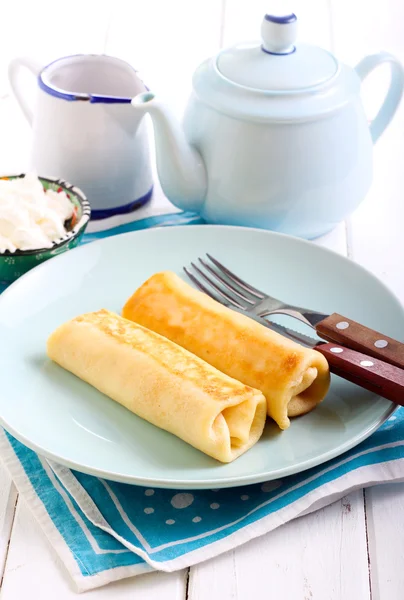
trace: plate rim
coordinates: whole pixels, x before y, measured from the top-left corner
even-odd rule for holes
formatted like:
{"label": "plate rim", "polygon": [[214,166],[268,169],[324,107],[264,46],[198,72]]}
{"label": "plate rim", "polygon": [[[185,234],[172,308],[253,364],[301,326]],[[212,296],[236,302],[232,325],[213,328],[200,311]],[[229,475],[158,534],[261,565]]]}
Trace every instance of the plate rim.
{"label": "plate rim", "polygon": [[[221,489],[239,487],[261,483],[287,477],[298,473],[302,473],[321,464],[325,464],[355,447],[372,435],[381,426],[400,408],[392,403],[391,407],[386,407],[386,412],[379,420],[362,433],[334,449],[295,465],[267,473],[253,475],[229,477],[225,479],[221,478],[197,480],[183,480],[143,478],[125,475],[115,472],[105,472],[100,469],[86,466],[53,454],[52,452],[45,450],[40,446],[28,440],[22,435],[15,433],[12,427],[4,426],[2,417],[0,417],[0,424],[5,430],[19,441],[42,457],[79,472],[111,481],[144,487],[150,487],[162,489],[179,489],[192,490],[217,488]],[[327,458],[323,459],[326,454]]]}
{"label": "plate rim", "polygon": [[[0,425],[16,439],[41,456],[71,469],[90,475],[118,482],[145,487],[150,487],[168,489],[190,489],[229,488],[256,484],[292,475],[326,463],[354,448],[369,437],[390,418],[399,407],[391,402],[376,422],[354,437],[333,449],[311,458],[290,466],[264,473],[223,478],[219,476],[213,479],[182,479],[146,478],[109,471],[75,462],[63,456],[55,454],[21,434],[0,415]],[[311,241],[285,234],[256,228],[224,225],[199,224],[191,225],[160,226],[112,235],[74,248],[67,253],[61,254],[35,267],[14,282],[0,294],[0,311],[2,299],[7,296],[25,279],[31,277],[40,270],[47,269],[49,265],[56,261],[64,260],[73,253],[81,252],[88,246],[112,244],[115,238],[129,237],[134,238],[153,232],[166,229],[171,230],[198,229],[206,231],[210,229],[233,230],[243,232],[254,232],[264,236],[285,238],[295,243],[314,248],[320,252],[330,254],[343,262],[350,262],[372,279],[394,300],[402,314],[404,324],[404,307],[397,295],[382,281],[374,274],[365,267],[345,256],[327,247],[317,245]]]}
{"label": "plate rim", "polygon": [[364,266],[349,257],[342,254],[328,247],[315,244],[315,240],[308,240],[280,232],[273,231],[250,227],[212,224],[190,224],[188,225],[172,225],[168,226],[160,225],[155,225],[148,228],[120,233],[107,236],[103,238],[80,244],[64,253],[52,257],[46,261],[39,264],[31,269],[9,285],[0,295],[0,302],[13,288],[18,286],[20,282],[33,275],[32,273],[47,269],[49,264],[54,264],[55,261],[60,261],[64,260],[73,253],[82,252],[85,248],[111,243],[117,238],[141,236],[153,232],[164,230],[182,230],[197,229],[204,230],[211,229],[234,230],[249,232],[254,232],[266,236],[284,238],[307,247],[313,247],[324,253],[329,254],[344,262],[353,263],[356,267],[374,280],[393,298],[400,309],[404,317],[404,305],[393,290],[377,276]]}

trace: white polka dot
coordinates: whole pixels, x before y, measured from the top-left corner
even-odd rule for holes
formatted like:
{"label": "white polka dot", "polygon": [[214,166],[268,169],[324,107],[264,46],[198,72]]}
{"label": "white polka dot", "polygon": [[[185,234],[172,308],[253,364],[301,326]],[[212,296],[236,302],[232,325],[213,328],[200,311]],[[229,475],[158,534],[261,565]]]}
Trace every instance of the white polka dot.
{"label": "white polka dot", "polygon": [[282,481],[278,481],[280,480],[276,481],[269,481],[262,484],[261,489],[264,492],[270,492],[275,490],[281,486],[282,485]]}
{"label": "white polka dot", "polygon": [[241,500],[245,501],[249,499],[249,496],[247,495],[241,495]]}
{"label": "white polka dot", "polygon": [[343,349],[338,347],[334,347],[330,349],[331,352],[337,354],[342,353],[343,351]]}
{"label": "white polka dot", "polygon": [[201,517],[197,516],[192,519],[192,520],[194,523],[198,523],[202,520]]}
{"label": "white polka dot", "polygon": [[338,323],[337,322],[336,326],[338,329],[343,330],[348,328],[349,327],[349,323],[345,321],[342,321]]}
{"label": "white polka dot", "polygon": [[175,524],[175,520],[171,519],[167,519],[169,520],[166,520],[166,524],[169,525]]}
{"label": "white polka dot", "polygon": [[153,489],[146,489],[145,492],[145,496],[153,496],[155,492],[154,491]]}
{"label": "white polka dot", "polygon": [[214,509],[218,509],[220,506],[220,504],[216,503],[212,503],[211,505],[210,503],[210,508],[216,510]]}
{"label": "white polka dot", "polygon": [[144,509],[144,513],[149,514],[155,513],[154,512],[154,508],[150,507],[148,507]]}
{"label": "white polka dot", "polygon": [[192,504],[194,500],[194,496],[190,493],[178,493],[171,499],[171,503],[173,507],[177,509],[181,509],[186,508]]}

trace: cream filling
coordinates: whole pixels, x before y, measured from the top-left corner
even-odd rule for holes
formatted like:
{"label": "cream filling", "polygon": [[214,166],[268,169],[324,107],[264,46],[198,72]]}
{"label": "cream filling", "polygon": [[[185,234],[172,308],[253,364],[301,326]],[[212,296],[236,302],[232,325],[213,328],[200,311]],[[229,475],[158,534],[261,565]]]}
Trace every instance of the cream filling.
{"label": "cream filling", "polygon": [[282,400],[280,403],[272,402],[270,415],[278,424],[281,429],[287,429],[290,425],[289,417],[293,417],[307,413],[315,407],[318,402],[318,394],[314,393],[318,375],[318,369],[315,367],[308,367],[303,373],[301,379],[289,388]]}
{"label": "cream filling", "polygon": [[260,437],[265,423],[266,411],[266,406],[264,402],[258,402],[252,398],[239,404],[225,408],[215,417],[211,427],[212,434],[215,439],[220,440],[225,444],[227,452],[233,458],[242,454],[245,449],[251,447]]}

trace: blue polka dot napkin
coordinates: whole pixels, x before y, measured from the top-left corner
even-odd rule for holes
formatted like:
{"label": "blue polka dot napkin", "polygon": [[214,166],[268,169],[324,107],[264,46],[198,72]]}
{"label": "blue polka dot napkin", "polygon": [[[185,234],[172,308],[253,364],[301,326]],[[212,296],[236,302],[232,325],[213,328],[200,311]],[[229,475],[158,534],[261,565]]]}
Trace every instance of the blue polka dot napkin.
{"label": "blue polka dot napkin", "polygon": [[123,578],[153,570],[174,571],[207,560],[268,532],[288,521],[331,503],[355,489],[377,484],[404,480],[404,409],[399,409],[376,433],[351,451],[323,465],[284,479],[237,488],[189,491],[145,488],[107,481],[77,472],[45,460],[0,429],[0,453],[16,485],[76,584],[78,591],[84,591]]}
{"label": "blue polka dot napkin", "polygon": [[[354,489],[382,483],[404,480],[404,409],[400,409],[370,438],[346,454],[318,467],[284,479],[239,488],[191,491],[144,488],[111,482],[73,471],[42,458],[0,428],[0,453],[18,489],[75,582],[78,591],[89,590],[119,579],[155,570],[174,571],[207,560],[268,532],[288,521],[329,504]],[[189,213],[173,213],[170,205],[156,206],[152,204],[128,217],[93,223],[84,237],[83,243],[124,232],[151,227],[202,223],[197,215]]]}

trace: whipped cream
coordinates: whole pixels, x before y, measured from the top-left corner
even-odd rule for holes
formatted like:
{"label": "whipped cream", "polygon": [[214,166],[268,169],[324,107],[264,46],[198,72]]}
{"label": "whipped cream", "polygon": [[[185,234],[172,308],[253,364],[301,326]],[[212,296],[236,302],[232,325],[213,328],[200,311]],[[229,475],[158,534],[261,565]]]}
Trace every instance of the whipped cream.
{"label": "whipped cream", "polygon": [[8,250],[13,252],[17,249],[24,250],[32,250],[52,247],[52,243],[66,234],[66,230],[64,226],[65,221],[71,218],[75,208],[64,191],[57,192],[52,190],[44,190],[40,181],[35,174],[28,174],[21,178],[10,180],[0,180],[0,253]]}

